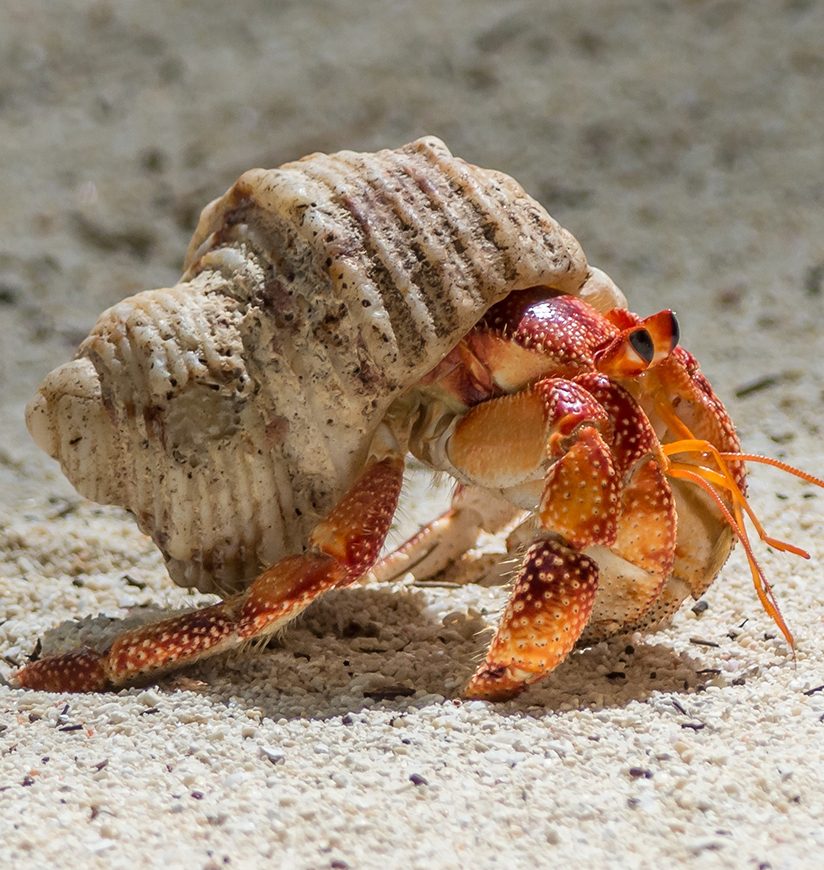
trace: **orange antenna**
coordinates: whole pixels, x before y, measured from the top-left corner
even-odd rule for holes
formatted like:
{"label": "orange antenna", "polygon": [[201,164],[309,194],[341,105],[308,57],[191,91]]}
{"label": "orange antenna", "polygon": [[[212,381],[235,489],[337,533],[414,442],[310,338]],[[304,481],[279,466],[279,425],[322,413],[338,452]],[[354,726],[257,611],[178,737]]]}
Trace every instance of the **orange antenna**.
{"label": "orange antenna", "polygon": [[794,638],[781,613],[771,587],[753,553],[739,508],[735,519],[717,492],[694,467],[672,462],[667,472],[670,476],[690,481],[701,488],[711,497],[734,532],[744,548],[751,571],[755,589],[762,606],[775,622],[793,650],[795,646]]}
{"label": "orange antenna", "polygon": [[[681,441],[669,443],[661,447],[666,456],[680,453],[697,452],[713,455],[721,470],[721,474],[703,466],[689,466],[700,470],[701,476],[707,481],[728,491],[736,505],[740,506],[746,512],[757,531],[761,540],[769,546],[781,551],[789,552],[806,559],[811,555],[801,548],[768,535],[730,471],[725,459],[745,459],[750,455],[734,453],[722,453],[709,442],[701,439],[686,439]],[[791,467],[787,467],[807,480],[824,487],[824,481],[820,481],[812,476]]]}
{"label": "orange antenna", "polygon": [[[744,511],[749,517],[761,539],[767,544],[780,551],[789,552],[804,558],[810,558],[809,554],[801,548],[768,535],[752,509],[728,465],[728,461],[751,461],[770,465],[824,489],[824,480],[809,474],[786,463],[771,458],[753,454],[720,451],[708,441],[690,437],[682,440],[662,445],[662,452],[668,458],[681,453],[698,453],[715,460],[717,470],[701,465],[669,460],[668,474],[672,477],[689,481],[698,486],[711,497],[744,547],[758,597],[765,610],[774,620],[790,646],[794,649],[794,639],[782,616],[770,584],[753,554],[744,520]],[[717,489],[725,490],[732,501],[732,513],[723,500]],[[678,431],[688,431],[683,422]]]}

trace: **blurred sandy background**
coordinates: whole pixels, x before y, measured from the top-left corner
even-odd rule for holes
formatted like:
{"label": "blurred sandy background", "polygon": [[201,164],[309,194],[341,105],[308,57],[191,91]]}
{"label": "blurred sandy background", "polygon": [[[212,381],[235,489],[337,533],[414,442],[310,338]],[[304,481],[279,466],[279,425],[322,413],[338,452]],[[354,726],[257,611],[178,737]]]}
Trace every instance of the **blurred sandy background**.
{"label": "blurred sandy background", "polygon": [[[652,2],[207,2],[3,2],[0,16],[0,673],[23,661],[40,636],[47,648],[106,633],[110,617],[142,619],[202,599],[171,588],[152,547],[120,512],[81,504],[56,467],[29,442],[23,408],[44,373],[70,356],[101,310],[131,292],[174,282],[199,209],[250,166],[273,166],[311,151],[396,146],[426,132],[441,136],[457,155],[516,176],[581,241],[590,261],[611,273],[640,314],[671,306],[679,313],[684,339],[731,408],[746,446],[821,472],[824,383],[824,5],[813,0]],[[731,559],[700,618],[687,607],[670,630],[652,638],[627,638],[577,655],[550,680],[509,705],[452,704],[479,648],[474,632],[501,602],[501,590],[352,590],[324,601],[274,649],[255,659],[202,665],[184,682],[110,697],[67,698],[0,690],[0,858],[6,866],[167,866],[414,867],[627,866],[815,866],[824,846],[822,737],[824,628],[822,495],[769,472],[757,472],[752,500],[771,531],[811,548],[808,564],[765,553],[764,562],[800,644],[795,666],[756,602],[740,552]],[[420,492],[409,509],[414,519],[435,509]],[[408,695],[382,698],[385,687],[405,686]]]}

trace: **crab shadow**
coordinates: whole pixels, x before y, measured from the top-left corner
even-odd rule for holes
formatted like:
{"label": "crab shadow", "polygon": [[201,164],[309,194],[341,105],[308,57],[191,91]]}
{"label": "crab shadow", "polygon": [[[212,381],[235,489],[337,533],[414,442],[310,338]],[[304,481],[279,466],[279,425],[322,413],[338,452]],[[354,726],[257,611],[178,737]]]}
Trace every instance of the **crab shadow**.
{"label": "crab shadow", "polygon": [[[146,681],[171,694],[177,691],[196,692],[217,704],[254,707],[270,719],[326,719],[372,709],[401,712],[458,699],[487,645],[492,629],[478,633],[476,623],[439,617],[430,592],[357,587],[328,593],[276,639],[240,653],[222,655]],[[573,709],[599,710],[626,706],[656,694],[689,694],[701,688],[703,663],[662,643],[621,638],[573,653],[552,675],[514,700],[493,706],[503,717],[528,711],[530,716],[560,714]],[[178,613],[150,606],[134,608],[125,619],[93,617],[63,623],[46,632],[42,639],[43,655],[84,644],[102,648],[121,631]]]}

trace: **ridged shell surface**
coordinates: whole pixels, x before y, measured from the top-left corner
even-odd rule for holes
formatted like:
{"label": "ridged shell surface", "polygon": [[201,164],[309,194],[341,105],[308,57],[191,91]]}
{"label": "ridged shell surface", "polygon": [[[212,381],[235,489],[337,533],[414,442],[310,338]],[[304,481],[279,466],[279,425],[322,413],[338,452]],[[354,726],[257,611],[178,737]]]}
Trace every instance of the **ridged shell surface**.
{"label": "ridged shell surface", "polygon": [[440,140],[425,138],[399,149],[373,153],[315,154],[273,170],[251,170],[204,210],[188,252],[181,283],[129,297],[103,313],[74,360],[49,374],[28,409],[29,430],[85,497],[127,507],[162,550],[175,582],[213,592],[235,589],[282,555],[301,551],[311,528],[333,505],[360,471],[373,433],[391,402],[438,362],[492,305],[511,291],[541,284],[569,293],[579,292],[590,274],[579,244],[508,176],[476,167],[452,156]]}

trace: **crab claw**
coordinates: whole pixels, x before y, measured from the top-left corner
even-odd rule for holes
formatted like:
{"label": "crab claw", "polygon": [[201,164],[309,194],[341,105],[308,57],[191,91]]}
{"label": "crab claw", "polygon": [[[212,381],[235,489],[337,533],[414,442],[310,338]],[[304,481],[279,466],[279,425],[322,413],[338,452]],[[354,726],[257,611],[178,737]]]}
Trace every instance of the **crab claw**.
{"label": "crab claw", "polygon": [[556,540],[546,539],[533,544],[528,551],[522,567],[515,581],[507,607],[485,660],[466,687],[464,696],[471,699],[502,700],[512,697],[556,667],[572,650],[588,621],[594,604],[598,581],[598,568],[593,560]]}

